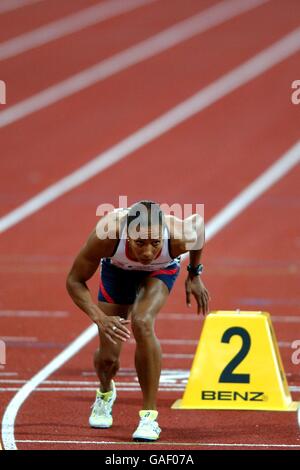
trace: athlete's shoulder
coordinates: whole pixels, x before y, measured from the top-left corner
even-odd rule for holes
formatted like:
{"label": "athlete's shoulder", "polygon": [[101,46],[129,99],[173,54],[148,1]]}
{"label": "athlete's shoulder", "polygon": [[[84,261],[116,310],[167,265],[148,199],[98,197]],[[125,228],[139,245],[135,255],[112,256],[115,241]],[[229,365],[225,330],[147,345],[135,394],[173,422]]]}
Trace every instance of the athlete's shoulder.
{"label": "athlete's shoulder", "polygon": [[121,209],[116,209],[102,216],[97,224],[95,232],[97,236],[100,240],[111,239],[119,239],[121,234],[122,228],[123,230],[125,220],[128,210],[120,208]]}
{"label": "athlete's shoulder", "polygon": [[199,247],[199,240],[202,246],[204,242],[204,219],[198,214],[193,214],[185,219],[181,219],[175,216],[171,215],[166,215],[165,218],[166,224],[169,230],[170,237],[170,241],[172,252],[177,256],[187,251],[189,251],[189,247],[196,243]]}

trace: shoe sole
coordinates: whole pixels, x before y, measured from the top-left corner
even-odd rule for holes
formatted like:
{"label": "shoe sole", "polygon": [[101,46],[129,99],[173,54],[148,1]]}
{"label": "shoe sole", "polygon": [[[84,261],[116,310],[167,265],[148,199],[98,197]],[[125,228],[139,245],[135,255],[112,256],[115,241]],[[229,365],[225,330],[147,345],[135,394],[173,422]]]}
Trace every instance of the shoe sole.
{"label": "shoe sole", "polygon": [[112,425],[108,426],[95,425],[91,426],[93,425],[90,425],[90,428],[95,429],[108,429],[112,427]]}
{"label": "shoe sole", "polygon": [[158,438],[160,437],[154,438],[138,437],[133,437],[133,441],[138,442],[155,442],[160,439]]}
{"label": "shoe sole", "polygon": [[134,438],[133,441],[136,442],[155,442],[159,440],[157,439],[152,439],[138,438]]}

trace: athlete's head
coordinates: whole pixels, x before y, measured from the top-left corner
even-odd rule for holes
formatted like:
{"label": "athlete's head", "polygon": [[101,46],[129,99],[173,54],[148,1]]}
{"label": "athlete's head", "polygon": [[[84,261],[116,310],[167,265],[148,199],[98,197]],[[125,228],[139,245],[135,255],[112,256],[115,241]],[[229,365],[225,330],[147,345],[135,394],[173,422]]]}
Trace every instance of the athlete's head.
{"label": "athlete's head", "polygon": [[137,260],[143,264],[150,264],[158,254],[163,245],[163,230],[165,222],[164,215],[159,205],[153,201],[141,200],[130,207],[127,217],[127,232],[130,249]]}

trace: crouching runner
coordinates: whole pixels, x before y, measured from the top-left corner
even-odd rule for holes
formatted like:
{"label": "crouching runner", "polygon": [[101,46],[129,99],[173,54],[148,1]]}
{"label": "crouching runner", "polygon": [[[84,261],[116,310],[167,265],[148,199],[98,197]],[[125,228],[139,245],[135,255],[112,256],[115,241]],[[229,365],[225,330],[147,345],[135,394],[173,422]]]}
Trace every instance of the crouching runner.
{"label": "crouching runner", "polygon": [[[100,221],[77,256],[67,279],[67,289],[75,304],[88,315],[98,327],[100,344],[94,355],[94,364],[100,383],[89,421],[91,428],[110,428],[113,422],[112,409],[117,396],[114,378],[119,368],[119,360],[122,344],[130,338],[129,322],[136,342],[135,365],[143,397],[143,405],[139,413],[140,421],[132,437],[138,441],[156,441],[159,437],[161,430],[158,424],[157,397],[161,368],[161,347],[154,330],[155,318],[167,300],[180,270],[180,256],[189,250],[190,254],[187,277],[185,282],[186,302],[190,306],[192,293],[197,303],[197,312],[206,314],[208,310],[209,295],[201,279],[202,266],[200,260],[204,242],[204,221],[199,215],[195,214],[184,220],[171,216],[165,215],[157,203],[150,201],[141,201],[126,209],[117,209],[105,215]],[[98,303],[94,303],[86,283],[98,269],[100,263],[101,269]]]}

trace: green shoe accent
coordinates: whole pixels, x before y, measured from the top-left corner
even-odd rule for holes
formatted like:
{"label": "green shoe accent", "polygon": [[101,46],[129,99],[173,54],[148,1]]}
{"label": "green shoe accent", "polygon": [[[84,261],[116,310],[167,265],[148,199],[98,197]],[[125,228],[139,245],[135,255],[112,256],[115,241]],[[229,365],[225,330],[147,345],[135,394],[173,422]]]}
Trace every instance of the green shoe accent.
{"label": "green shoe accent", "polygon": [[157,419],[158,415],[158,411],[156,410],[140,410],[139,413],[140,418],[147,418],[154,421],[155,420]]}
{"label": "green shoe accent", "polygon": [[112,397],[113,396],[113,392],[112,390],[108,392],[102,392],[99,390],[97,390],[97,397],[100,398],[105,401],[109,401]]}

